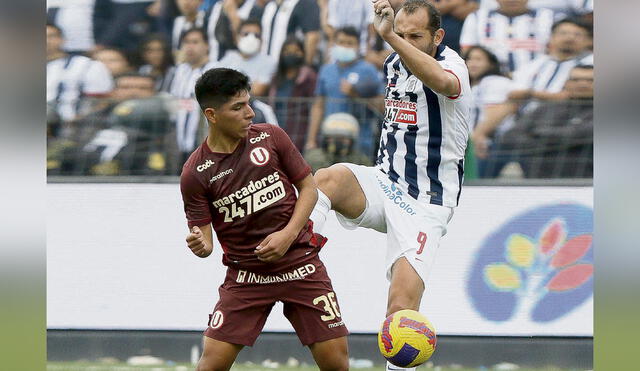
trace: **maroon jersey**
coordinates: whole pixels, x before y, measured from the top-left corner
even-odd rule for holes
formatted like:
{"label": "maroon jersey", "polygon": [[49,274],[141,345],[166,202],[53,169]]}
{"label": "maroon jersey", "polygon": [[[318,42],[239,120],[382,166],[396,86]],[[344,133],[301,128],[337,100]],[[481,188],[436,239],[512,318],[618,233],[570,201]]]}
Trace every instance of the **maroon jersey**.
{"label": "maroon jersey", "polygon": [[270,234],[284,228],[292,216],[297,198],[293,184],[310,174],[311,169],[284,131],[277,126],[266,124],[255,124],[250,126],[247,136],[232,153],[212,153],[205,140],[193,153],[184,165],[181,176],[181,191],[189,227],[212,224],[223,249],[223,265],[255,271],[272,272],[281,271],[315,256],[323,241],[322,237],[313,233],[311,221],[303,228],[285,255],[274,263],[265,263],[258,260],[254,252],[259,243]]}

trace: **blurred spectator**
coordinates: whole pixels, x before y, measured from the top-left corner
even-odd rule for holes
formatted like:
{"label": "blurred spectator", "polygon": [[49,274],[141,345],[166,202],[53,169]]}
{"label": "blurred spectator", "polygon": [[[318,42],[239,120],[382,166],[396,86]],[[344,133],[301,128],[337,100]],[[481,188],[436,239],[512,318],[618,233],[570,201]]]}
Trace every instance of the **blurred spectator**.
{"label": "blurred spectator", "polygon": [[320,147],[311,149],[306,152],[304,156],[307,161],[314,171],[319,169],[328,167],[336,163],[345,162],[369,166],[373,165],[371,159],[357,149],[357,142],[359,135],[359,125],[355,117],[346,113],[335,113],[326,117],[322,124],[321,133],[321,143]]}
{"label": "blurred spectator", "polygon": [[243,20],[247,20],[257,0],[219,0],[211,9],[209,16],[207,32],[209,38],[210,48],[210,61],[218,61],[223,58],[228,50],[236,49],[237,41],[237,32]]}
{"label": "blurred spectator", "polygon": [[269,100],[271,104],[275,108],[279,123],[287,133],[300,152],[303,152],[309,124],[310,100],[314,95],[317,79],[317,74],[312,68],[304,65],[304,44],[292,35],[283,44],[275,76],[269,90]]}
{"label": "blurred spectator", "polygon": [[561,100],[544,102],[533,111],[519,118],[514,127],[503,135],[500,145],[505,151],[523,152],[520,157],[520,163],[526,178],[550,178],[585,177],[589,178],[593,176],[593,66],[579,65],[572,68],[571,72],[562,92],[565,98]]}
{"label": "blurred spectator", "polygon": [[247,20],[242,23],[239,29],[238,51],[234,50],[228,51],[223,58],[216,64],[220,67],[232,68],[242,72],[249,76],[252,87],[251,94],[255,96],[266,96],[268,91],[269,85],[275,73],[276,66],[276,62],[267,56],[259,53],[262,41],[261,24],[257,21]]}
{"label": "blurred spectator", "polygon": [[349,26],[353,27],[357,30],[360,30],[360,43],[359,50],[362,56],[368,52],[368,44],[373,42],[376,33],[373,27],[373,23],[374,15],[371,0],[352,0],[348,1],[330,0],[320,0],[326,2],[326,31],[329,41],[329,45],[332,45],[335,34],[335,30]]}
{"label": "blurred spectator", "polygon": [[373,133],[371,122],[375,117],[367,106],[366,102],[359,101],[358,98],[364,98],[381,97],[384,92],[384,86],[380,72],[372,65],[364,60],[358,55],[359,43],[359,32],[352,27],[346,27],[336,31],[335,44],[330,51],[333,62],[323,65],[320,69],[316,90],[316,95],[311,114],[311,121],[305,149],[317,148],[317,137],[322,119],[333,113],[341,112],[353,114],[361,125],[358,146],[361,151],[368,155],[373,155],[374,148]]}
{"label": "blurred spectator", "polygon": [[262,27],[264,37],[261,52],[276,60],[280,54],[280,51],[284,42],[288,35],[295,34],[298,38],[303,34],[305,57],[305,64],[309,65],[313,65],[316,59],[317,48],[320,40],[320,11],[316,0],[272,0],[265,5],[261,15],[258,7],[255,7],[250,16],[252,19],[257,16],[260,16]]}
{"label": "blurred spectator", "polygon": [[59,27],[66,36],[66,39],[63,48],[67,53],[83,53],[92,50],[95,46],[95,42],[93,30],[93,16],[95,0],[47,0],[47,19],[48,23],[54,24]]}
{"label": "blurred spectator", "polygon": [[142,39],[149,33],[155,32],[157,23],[153,15],[154,7],[154,0],[95,0],[95,6],[93,15],[94,33],[97,48],[110,47],[114,47],[122,49],[127,53],[134,53]]}
{"label": "blurred spectator", "polygon": [[155,87],[157,91],[168,92],[175,73],[175,69],[171,50],[169,44],[164,36],[160,34],[152,34],[141,43],[139,54],[139,58],[142,64],[139,68],[138,72],[142,74],[152,76],[156,82]]}
{"label": "blurred spectator", "polygon": [[478,4],[479,0],[435,0],[434,4],[441,14],[441,26],[445,31],[445,35],[442,43],[454,50],[458,52],[460,51],[460,37],[464,21],[468,15],[474,12],[479,8]]}
{"label": "blurred spectator", "polygon": [[132,72],[133,68],[130,63],[127,57],[123,51],[115,48],[103,48],[95,51],[92,55],[94,59],[103,63],[109,70],[112,76],[115,77],[125,73]]}
{"label": "blurred spectator", "polygon": [[[566,94],[562,91],[570,70],[578,64],[593,64],[593,57],[589,50],[591,43],[591,29],[583,23],[573,20],[567,19],[555,23],[549,44],[549,54],[540,56],[514,73],[514,77],[508,101],[502,104],[497,104],[490,109],[490,114],[476,126],[472,137],[476,153],[479,158],[485,158],[487,166],[483,167],[483,163],[479,161],[479,172],[481,176],[492,177],[497,175],[502,167],[511,160],[509,153],[505,154],[499,149],[492,145],[490,139],[498,126],[504,121],[509,122],[508,117],[518,112],[522,113],[530,111],[536,108],[541,100],[549,100],[564,99]],[[501,132],[509,127],[503,124]],[[495,158],[490,153],[495,153],[500,157]]]}
{"label": "blurred spectator", "polygon": [[158,32],[164,35],[170,41],[173,28],[173,23],[176,18],[180,16],[180,12],[175,0],[155,0],[154,4],[154,8],[158,8],[158,13],[156,17],[156,27]]}
{"label": "blurred spectator", "polygon": [[78,129],[73,136],[52,142],[48,147],[47,166],[49,174],[64,175],[165,175],[178,173],[178,158],[172,124],[170,120],[166,96],[156,95],[153,77],[130,73],[116,77],[116,87],[111,95],[111,99],[102,109],[84,117],[78,123]]}
{"label": "blurred spectator", "polygon": [[70,55],[63,51],[62,46],[64,42],[62,31],[55,25],[50,24],[46,25],[47,90],[46,94],[47,104],[53,105],[63,121],[69,121],[75,118],[78,113],[81,100],[87,97],[102,97],[110,93],[113,87],[113,79],[108,69],[102,63],[81,55]]}
{"label": "blurred spectator", "polygon": [[[529,7],[535,10],[545,8],[554,11],[556,19],[559,19],[574,16],[581,17],[593,13],[593,0],[529,0]],[[480,3],[481,8],[485,8],[491,10],[498,8],[498,2],[495,0],[481,0]]]}
{"label": "blurred spectator", "polygon": [[548,47],[548,53],[540,56],[514,73],[514,85],[513,90],[510,94],[510,98],[516,100],[536,99],[543,100],[555,99],[564,97],[558,94],[563,88],[571,69],[578,64],[593,64],[593,55],[591,51],[593,32],[591,27],[580,21],[573,19],[564,19],[553,24],[551,37]]}
{"label": "blurred spectator", "polygon": [[179,99],[179,106],[176,119],[176,135],[178,147],[181,152],[181,160],[183,164],[200,140],[198,133],[203,121],[201,112],[196,100],[194,91],[196,80],[206,71],[215,67],[215,62],[209,61],[209,47],[206,32],[201,29],[194,28],[185,32],[181,43],[181,52],[184,57],[184,63],[179,64],[176,68],[176,72],[170,88],[170,94]]}
{"label": "blurred spectator", "polygon": [[[472,46],[464,56],[469,72],[471,86],[474,99],[471,109],[471,126],[473,130],[472,138],[474,151],[477,158],[476,163],[479,177],[495,177],[508,162],[509,158],[501,159],[495,154],[493,141],[497,137],[509,127],[513,117],[503,118],[500,108],[507,101],[507,97],[512,81],[500,73],[500,64],[496,56],[487,49],[480,46]],[[485,128],[492,128],[488,133]]]}
{"label": "blurred spectator", "polygon": [[175,0],[180,14],[173,22],[171,37],[171,42],[172,50],[175,54],[180,48],[180,41],[184,32],[194,28],[206,29],[206,13],[202,10],[198,10],[202,4],[203,0]]}
{"label": "blurred spectator", "polygon": [[463,53],[472,45],[479,45],[484,46],[496,54],[506,72],[511,73],[535,58],[540,54],[544,53],[554,19],[553,11],[546,9],[529,9],[527,0],[497,0],[499,7],[494,10],[482,8],[468,16],[464,23],[460,39],[460,43]]}
{"label": "blurred spectator", "polygon": [[274,125],[279,126],[278,120],[276,115],[272,107],[268,104],[264,102],[253,97],[251,97],[249,103],[251,107],[255,114],[255,116],[252,121],[252,123],[266,123]]}

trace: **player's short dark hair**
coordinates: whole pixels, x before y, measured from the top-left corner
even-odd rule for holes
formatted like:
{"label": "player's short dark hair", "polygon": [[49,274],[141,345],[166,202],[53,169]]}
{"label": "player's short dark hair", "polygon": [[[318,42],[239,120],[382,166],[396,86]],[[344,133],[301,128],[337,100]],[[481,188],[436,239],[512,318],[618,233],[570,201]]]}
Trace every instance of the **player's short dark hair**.
{"label": "player's short dark hair", "polygon": [[203,112],[206,108],[218,108],[240,92],[245,91],[249,92],[251,89],[249,77],[243,73],[230,68],[214,68],[205,72],[197,81],[195,87],[195,92],[196,98]]}
{"label": "player's short dark hair", "polygon": [[338,33],[342,33],[343,34],[351,37],[355,37],[358,41],[359,43],[360,34],[356,29],[355,27],[351,26],[345,26],[347,27],[342,27],[338,29],[335,33],[336,37]]}
{"label": "player's short dark hair", "polygon": [[60,37],[64,37],[64,34],[61,28],[55,24],[51,22],[47,22],[46,25],[46,27],[50,27],[56,30],[58,34]]}
{"label": "player's short dark hair", "polygon": [[593,38],[593,28],[588,24],[579,19],[570,17],[562,19],[561,19],[557,21],[552,25],[551,30],[552,35],[560,25],[565,24],[572,24],[580,28],[581,28],[587,32],[590,38]]}
{"label": "player's short dark hair", "polygon": [[240,24],[238,28],[238,33],[244,26],[249,25],[255,25],[259,27],[260,29],[260,33],[262,33],[262,26],[261,22],[256,19],[248,18],[250,19],[243,20]]}
{"label": "player's short dark hair", "polygon": [[427,29],[434,33],[441,28],[441,15],[437,8],[430,2],[425,0],[406,0],[399,10],[404,10],[408,14],[414,14],[417,10],[422,8],[426,10],[429,17],[429,21],[427,25]]}
{"label": "player's short dark hair", "polygon": [[196,33],[200,35],[206,44],[209,44],[208,36],[206,32],[203,28],[193,28],[191,29],[186,31],[180,36],[179,43],[181,44],[185,38],[187,36],[193,33]]}

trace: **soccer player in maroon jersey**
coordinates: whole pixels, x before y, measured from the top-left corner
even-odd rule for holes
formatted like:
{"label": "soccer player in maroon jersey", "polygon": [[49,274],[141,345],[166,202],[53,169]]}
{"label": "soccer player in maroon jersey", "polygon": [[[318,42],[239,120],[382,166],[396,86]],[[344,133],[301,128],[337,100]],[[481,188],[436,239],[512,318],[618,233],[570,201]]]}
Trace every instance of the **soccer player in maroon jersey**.
{"label": "soccer player in maroon jersey", "polygon": [[[198,257],[208,257],[213,249],[212,226],[223,249],[223,264],[227,266],[226,279],[219,289],[219,300],[214,309],[204,334],[204,351],[196,370],[229,370],[243,346],[252,346],[261,331],[273,305],[278,301],[283,302],[283,311],[303,344],[308,345],[320,370],[348,370],[347,330],[342,319],[330,279],[317,253],[327,239],[314,232],[309,216],[317,200],[317,189],[310,168],[284,131],[275,125],[251,123],[254,113],[249,104],[250,83],[247,76],[233,69],[215,68],[206,72],[198,79],[195,89],[196,97],[208,122],[208,137],[191,155],[183,167],[181,178],[181,190],[190,232],[186,239],[189,248]],[[296,198],[294,186],[300,194]]]}

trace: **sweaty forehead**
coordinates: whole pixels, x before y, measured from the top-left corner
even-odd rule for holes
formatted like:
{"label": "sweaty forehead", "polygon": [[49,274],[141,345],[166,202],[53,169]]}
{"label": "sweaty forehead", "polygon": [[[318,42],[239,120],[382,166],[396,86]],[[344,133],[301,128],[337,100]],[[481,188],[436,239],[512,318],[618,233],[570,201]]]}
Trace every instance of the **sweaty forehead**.
{"label": "sweaty forehead", "polygon": [[428,30],[428,22],[429,24],[428,12],[424,8],[419,8],[411,14],[408,14],[403,8],[399,11],[396,17],[394,25],[395,32],[402,33],[402,34],[409,33],[424,32]]}

